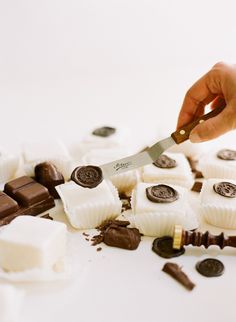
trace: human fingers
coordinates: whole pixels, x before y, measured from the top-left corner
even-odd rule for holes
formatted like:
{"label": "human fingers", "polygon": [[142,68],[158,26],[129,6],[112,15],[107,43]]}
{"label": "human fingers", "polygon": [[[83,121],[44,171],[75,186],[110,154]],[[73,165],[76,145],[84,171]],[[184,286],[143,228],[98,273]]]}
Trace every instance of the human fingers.
{"label": "human fingers", "polygon": [[225,133],[235,128],[236,126],[236,102],[230,102],[224,109],[221,113],[214,117],[204,122],[203,122],[195,127],[190,134],[189,138],[192,143],[195,143],[207,141],[216,138]]}

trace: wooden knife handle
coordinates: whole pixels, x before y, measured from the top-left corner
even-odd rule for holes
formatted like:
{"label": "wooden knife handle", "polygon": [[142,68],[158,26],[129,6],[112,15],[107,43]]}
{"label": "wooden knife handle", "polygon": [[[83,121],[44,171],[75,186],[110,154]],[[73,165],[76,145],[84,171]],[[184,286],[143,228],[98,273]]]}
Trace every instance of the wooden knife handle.
{"label": "wooden knife handle", "polygon": [[220,108],[216,108],[210,112],[198,118],[192,122],[184,126],[171,134],[171,136],[177,144],[179,144],[185,141],[190,138],[189,137],[190,133],[194,127],[200,123],[204,122],[204,121],[216,116],[217,115],[225,108],[223,107],[218,107]]}

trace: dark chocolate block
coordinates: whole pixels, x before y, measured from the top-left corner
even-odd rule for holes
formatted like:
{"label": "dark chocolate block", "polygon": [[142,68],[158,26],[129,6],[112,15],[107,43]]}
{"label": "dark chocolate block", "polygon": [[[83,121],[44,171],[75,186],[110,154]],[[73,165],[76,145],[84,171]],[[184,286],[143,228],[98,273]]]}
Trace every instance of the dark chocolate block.
{"label": "dark chocolate block", "polygon": [[5,184],[4,193],[0,191],[0,226],[7,224],[16,217],[22,215],[37,215],[55,206],[54,200],[52,196],[51,197],[47,189],[47,188],[28,177],[24,176],[9,182]]}
{"label": "dark chocolate block", "polygon": [[0,193],[0,218],[2,218],[12,213],[17,211],[19,208],[17,202],[7,195],[5,193],[1,192]]}
{"label": "dark chocolate block", "polygon": [[21,188],[26,185],[31,184],[35,182],[32,178],[25,176],[23,176],[16,179],[12,180],[9,182],[5,184],[4,188],[4,192],[10,196],[14,198],[15,194],[16,191],[20,188]]}
{"label": "dark chocolate block", "polygon": [[34,182],[35,183],[24,186],[21,188],[20,188],[15,192],[14,197],[18,202],[18,203],[23,205],[24,206],[29,206],[36,203],[40,202],[48,198],[49,194],[47,188],[38,183]]}
{"label": "dark chocolate block", "polygon": [[48,188],[50,194],[56,199],[59,199],[60,197],[57,192],[55,188],[55,186],[62,184],[65,182],[63,175],[57,169],[55,165],[49,162],[44,162],[37,165],[36,164],[35,171],[35,177],[36,181]]}

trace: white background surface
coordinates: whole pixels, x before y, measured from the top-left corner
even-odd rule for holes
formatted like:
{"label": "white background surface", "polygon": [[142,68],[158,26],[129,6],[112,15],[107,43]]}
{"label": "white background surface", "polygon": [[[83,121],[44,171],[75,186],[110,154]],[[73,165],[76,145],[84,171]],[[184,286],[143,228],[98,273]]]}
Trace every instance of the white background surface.
{"label": "white background surface", "polygon": [[[50,0],[34,1],[0,0],[0,92],[1,124],[0,128],[1,144],[13,150],[19,149],[20,144],[29,138],[39,138],[55,135],[69,142],[80,139],[87,130],[99,124],[111,124],[130,129],[134,140],[141,141],[144,137],[148,139],[155,133],[174,130],[179,109],[185,92],[192,83],[218,61],[235,62],[236,52],[235,40],[236,36],[235,1],[221,1],[119,0]],[[151,241],[142,243],[136,253],[106,248],[99,254],[82,239],[78,244],[78,257],[84,269],[79,278],[66,285],[47,285],[30,287],[23,310],[23,315],[20,322],[54,322],[97,321],[101,322],[186,321],[235,321],[235,251],[224,252],[222,258],[227,268],[226,274],[218,279],[206,279],[198,275],[194,269],[195,262],[204,255],[204,251],[195,251],[177,259],[197,284],[196,289],[189,294],[166,275],[159,273],[164,261],[150,251]]]}

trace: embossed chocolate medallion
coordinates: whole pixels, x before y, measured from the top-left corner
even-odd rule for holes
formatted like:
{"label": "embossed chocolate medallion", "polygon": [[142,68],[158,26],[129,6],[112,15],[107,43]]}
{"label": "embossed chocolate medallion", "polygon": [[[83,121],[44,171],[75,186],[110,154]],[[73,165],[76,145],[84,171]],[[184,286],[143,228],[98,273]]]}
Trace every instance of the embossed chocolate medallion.
{"label": "embossed chocolate medallion", "polygon": [[212,258],[207,258],[207,259],[200,261],[196,264],[196,270],[201,274],[207,277],[216,277],[222,275],[224,272],[224,266],[222,262],[216,259]]}
{"label": "embossed chocolate medallion", "polygon": [[179,197],[179,195],[177,191],[171,187],[167,185],[162,184],[158,184],[160,185],[157,185],[146,188],[146,195],[149,200],[153,202],[160,203],[168,203],[176,201]]}
{"label": "embossed chocolate medallion", "polygon": [[87,165],[89,166],[82,166],[75,168],[71,175],[71,180],[72,180],[79,185],[83,187],[90,188],[94,188],[102,182],[103,178],[102,172],[101,168],[91,165]]}
{"label": "embossed chocolate medallion", "polygon": [[156,167],[163,168],[173,168],[177,166],[177,164],[175,160],[171,158],[164,154],[163,154],[152,164],[156,166]]}
{"label": "embossed chocolate medallion", "polygon": [[173,248],[173,238],[168,236],[163,236],[165,237],[157,238],[153,241],[152,249],[155,253],[164,258],[168,258],[177,257],[183,254],[184,254],[185,250],[184,246],[179,249],[178,250]]}
{"label": "embossed chocolate medallion", "polygon": [[115,133],[116,129],[112,127],[104,126],[105,127],[101,127],[96,129],[91,133],[94,135],[102,137],[108,137]]}
{"label": "embossed chocolate medallion", "polygon": [[214,184],[213,188],[215,192],[222,196],[230,198],[235,198],[236,196],[236,185],[229,182],[221,182]]}
{"label": "embossed chocolate medallion", "polygon": [[217,157],[223,160],[236,160],[236,151],[234,150],[227,149],[223,149],[221,150],[217,153]]}

